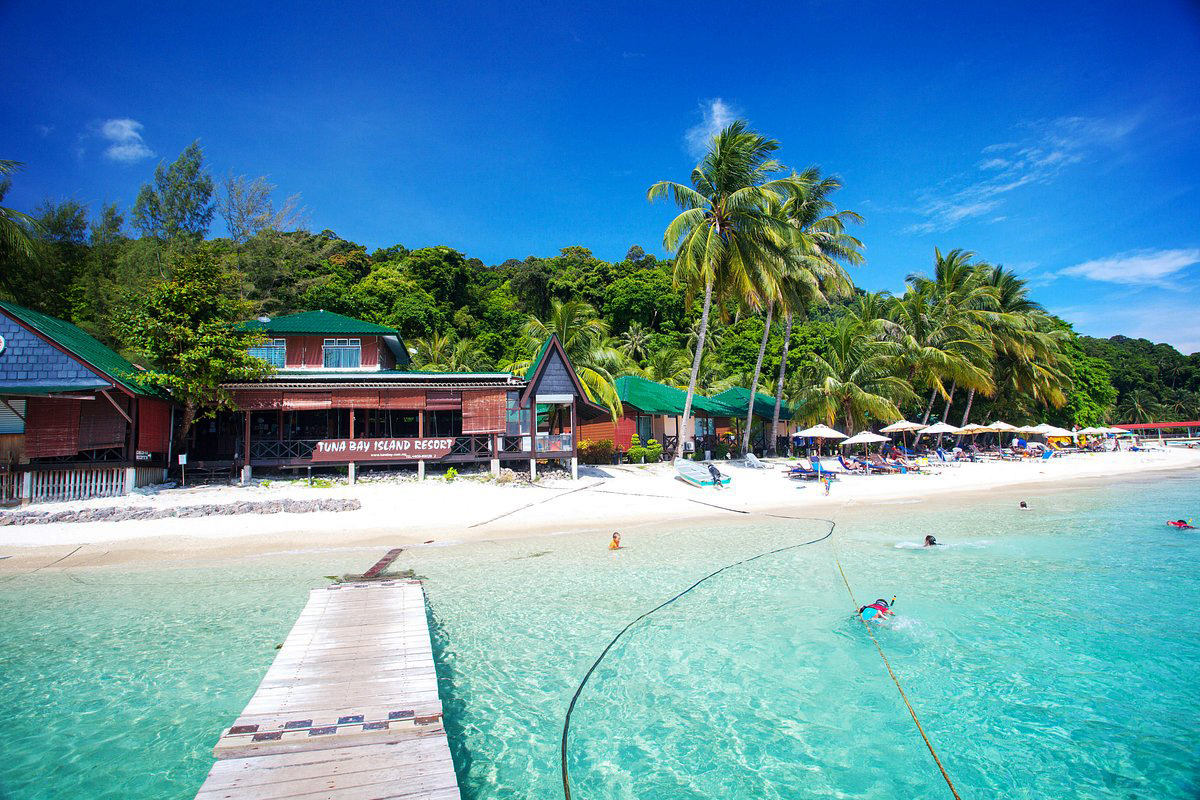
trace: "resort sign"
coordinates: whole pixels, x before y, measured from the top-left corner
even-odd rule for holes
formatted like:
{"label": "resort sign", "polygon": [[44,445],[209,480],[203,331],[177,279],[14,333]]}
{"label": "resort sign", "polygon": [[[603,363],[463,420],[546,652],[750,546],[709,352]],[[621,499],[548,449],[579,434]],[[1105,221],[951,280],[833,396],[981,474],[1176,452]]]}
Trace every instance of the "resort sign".
{"label": "resort sign", "polygon": [[455,438],[374,438],[370,439],[344,439],[317,441],[311,456],[314,463],[333,462],[370,461],[436,460],[450,454]]}

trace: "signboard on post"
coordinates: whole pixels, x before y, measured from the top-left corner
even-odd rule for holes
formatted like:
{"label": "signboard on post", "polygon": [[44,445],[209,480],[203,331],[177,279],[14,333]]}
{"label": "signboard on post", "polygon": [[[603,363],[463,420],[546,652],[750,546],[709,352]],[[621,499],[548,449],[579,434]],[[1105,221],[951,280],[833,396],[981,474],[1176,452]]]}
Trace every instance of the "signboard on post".
{"label": "signboard on post", "polygon": [[317,442],[312,453],[312,463],[383,461],[437,460],[451,453],[455,438],[446,438],[395,438],[322,440]]}

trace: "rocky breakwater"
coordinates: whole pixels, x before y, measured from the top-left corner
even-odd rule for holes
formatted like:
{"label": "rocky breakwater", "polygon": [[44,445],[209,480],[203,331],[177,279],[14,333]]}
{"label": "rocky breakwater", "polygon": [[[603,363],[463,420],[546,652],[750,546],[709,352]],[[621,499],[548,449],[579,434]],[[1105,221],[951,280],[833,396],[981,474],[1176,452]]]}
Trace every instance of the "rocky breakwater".
{"label": "rocky breakwater", "polygon": [[66,523],[115,522],[131,520],[151,520],[173,518],[194,518],[251,514],[306,513],[354,511],[362,507],[358,499],[340,499],[326,498],[310,500],[284,499],[264,501],[243,501],[228,503],[169,507],[141,506],[90,508],[58,511],[25,510],[0,513],[0,526]]}

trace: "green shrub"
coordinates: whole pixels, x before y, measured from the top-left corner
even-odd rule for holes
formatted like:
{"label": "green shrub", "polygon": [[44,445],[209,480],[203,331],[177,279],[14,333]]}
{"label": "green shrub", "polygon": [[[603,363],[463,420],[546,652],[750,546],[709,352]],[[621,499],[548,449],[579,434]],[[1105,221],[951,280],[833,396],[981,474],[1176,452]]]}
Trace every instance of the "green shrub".
{"label": "green shrub", "polygon": [[458,473],[456,469],[452,467],[447,469],[444,477],[447,482],[452,482],[458,477]]}
{"label": "green shrub", "polygon": [[579,456],[584,464],[611,464],[614,450],[614,442],[610,439],[596,441],[584,440],[580,443]]}
{"label": "green shrub", "polygon": [[725,441],[719,441],[713,453],[714,459],[725,459],[730,452],[730,447]]}
{"label": "green shrub", "polygon": [[627,456],[630,463],[642,463],[646,456],[646,448],[642,446],[638,436],[635,434],[631,436],[631,442],[627,452]]}
{"label": "green shrub", "polygon": [[648,440],[644,449],[646,460],[651,463],[656,463],[662,460],[663,445],[652,438]]}

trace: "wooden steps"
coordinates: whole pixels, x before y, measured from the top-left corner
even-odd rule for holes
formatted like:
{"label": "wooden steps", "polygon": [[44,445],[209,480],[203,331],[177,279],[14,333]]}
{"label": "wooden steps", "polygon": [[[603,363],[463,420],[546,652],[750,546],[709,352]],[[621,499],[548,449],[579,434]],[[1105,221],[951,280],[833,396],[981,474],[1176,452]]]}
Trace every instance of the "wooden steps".
{"label": "wooden steps", "polygon": [[[385,580],[312,589],[309,600],[257,690],[237,720],[223,732],[213,751],[217,759],[196,800],[354,800],[372,798],[403,798],[407,800],[458,800],[459,793],[444,727],[421,583],[414,580]],[[381,572],[394,558],[393,551],[376,565]]]}

